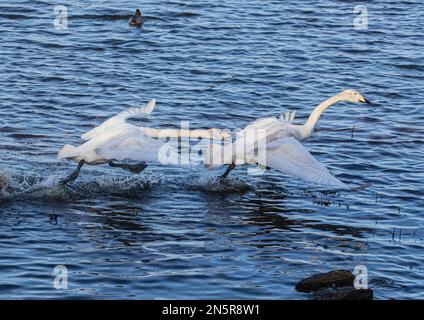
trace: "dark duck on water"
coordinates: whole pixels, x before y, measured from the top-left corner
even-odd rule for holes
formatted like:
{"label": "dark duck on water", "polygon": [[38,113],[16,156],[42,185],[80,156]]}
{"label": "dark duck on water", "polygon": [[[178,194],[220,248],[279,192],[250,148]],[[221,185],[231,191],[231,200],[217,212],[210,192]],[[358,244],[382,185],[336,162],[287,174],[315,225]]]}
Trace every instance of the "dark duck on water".
{"label": "dark duck on water", "polygon": [[140,27],[142,24],[142,18],[140,9],[136,9],[134,16],[132,16],[129,20],[129,25],[135,27]]}

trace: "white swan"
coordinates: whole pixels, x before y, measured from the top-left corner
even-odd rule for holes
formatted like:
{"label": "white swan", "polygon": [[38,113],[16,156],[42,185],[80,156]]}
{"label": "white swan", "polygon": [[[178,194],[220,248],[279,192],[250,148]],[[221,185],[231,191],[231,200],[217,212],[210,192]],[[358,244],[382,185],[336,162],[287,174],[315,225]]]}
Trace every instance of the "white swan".
{"label": "white swan", "polygon": [[312,112],[305,124],[301,125],[295,125],[291,123],[294,119],[294,113],[289,113],[279,118],[271,117],[260,119],[245,127],[242,131],[238,133],[234,142],[223,147],[214,143],[205,150],[204,163],[207,168],[211,168],[226,164],[230,165],[220,179],[224,179],[236,165],[249,164],[257,164],[261,166],[273,168],[284,173],[300,178],[308,182],[339,188],[349,188],[335,177],[304,148],[300,142],[311,136],[318,120],[324,111],[330,106],[340,101],[371,103],[355,90],[345,90],[320,104]]}
{"label": "white swan", "polygon": [[[112,128],[125,124],[129,118],[147,118],[152,112],[156,105],[156,99],[153,98],[144,108],[133,107],[121,112],[105,121],[100,125],[80,136],[84,140],[89,140],[95,136],[106,132],[112,130]],[[162,129],[146,127],[139,127],[146,136],[153,138],[174,138],[178,137],[189,138],[197,138],[218,139],[231,137],[229,133],[223,132],[219,129],[214,128],[208,129],[196,129],[192,130],[186,129]]]}
{"label": "white swan", "polygon": [[[80,137],[87,142],[77,147],[70,145],[65,145],[58,153],[57,159],[70,159],[78,162],[78,168],[68,177],[61,182],[64,184],[74,180],[78,177],[81,167],[85,164],[94,165],[106,163],[114,167],[120,167],[134,173],[139,173],[147,167],[147,163],[160,163],[164,164],[173,163],[178,163],[178,152],[168,144],[153,138],[186,137],[220,138],[228,135],[217,129],[184,130],[174,129],[159,129],[135,126],[126,122],[129,118],[143,118],[148,116],[153,110],[157,101],[153,99],[144,107],[134,107],[122,112],[105,121],[100,125],[89,131]],[[139,162],[136,164],[120,163],[112,162],[116,160],[123,161]]]}
{"label": "white swan", "polygon": [[[169,145],[157,140],[150,138],[143,133],[143,128],[127,123],[126,120],[130,118],[140,118],[145,117],[151,113],[155,106],[156,100],[152,99],[145,107],[135,107],[119,113],[88,132],[82,135],[82,139],[87,141],[78,147],[70,145],[65,145],[58,153],[57,159],[70,159],[78,162],[78,167],[73,173],[62,181],[64,185],[78,177],[81,168],[84,164],[95,165],[104,163],[108,163],[112,166],[118,166],[135,173],[139,173],[147,167],[146,162],[161,162],[160,155],[168,153],[175,157],[175,152]],[[114,163],[112,160],[128,160],[142,162],[135,165]]]}

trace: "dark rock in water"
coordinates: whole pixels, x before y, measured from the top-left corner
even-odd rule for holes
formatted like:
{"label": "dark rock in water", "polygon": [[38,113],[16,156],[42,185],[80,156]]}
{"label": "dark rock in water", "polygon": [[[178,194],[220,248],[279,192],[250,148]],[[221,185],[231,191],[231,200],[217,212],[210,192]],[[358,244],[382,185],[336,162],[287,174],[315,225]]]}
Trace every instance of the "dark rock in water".
{"label": "dark rock in water", "polygon": [[323,289],[312,293],[311,298],[313,300],[373,300],[373,289],[355,289],[354,287],[350,286],[351,287],[329,288]]}
{"label": "dark rock in water", "polygon": [[297,291],[304,292],[313,292],[322,289],[326,288],[337,287],[352,286],[354,281],[354,275],[348,270],[335,270],[327,273],[322,273],[313,275],[298,282],[295,287]]}

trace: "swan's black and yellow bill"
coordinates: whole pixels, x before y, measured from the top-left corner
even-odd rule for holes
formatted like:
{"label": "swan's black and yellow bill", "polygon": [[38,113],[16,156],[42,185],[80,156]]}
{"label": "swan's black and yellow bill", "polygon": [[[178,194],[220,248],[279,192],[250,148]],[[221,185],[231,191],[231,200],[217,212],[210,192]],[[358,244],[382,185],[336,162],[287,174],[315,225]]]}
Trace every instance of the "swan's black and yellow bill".
{"label": "swan's black and yellow bill", "polygon": [[372,104],[371,103],[368,99],[367,99],[363,97],[363,101],[359,101],[362,103]]}

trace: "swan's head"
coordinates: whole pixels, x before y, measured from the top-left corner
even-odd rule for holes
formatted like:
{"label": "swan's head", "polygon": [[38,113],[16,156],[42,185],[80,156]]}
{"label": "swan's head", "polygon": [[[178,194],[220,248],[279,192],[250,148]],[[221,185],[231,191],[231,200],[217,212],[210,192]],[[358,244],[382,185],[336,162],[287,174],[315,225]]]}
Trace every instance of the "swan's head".
{"label": "swan's head", "polygon": [[357,91],[352,89],[347,89],[349,90],[346,90],[341,93],[342,97],[341,97],[343,101],[351,102],[356,103],[364,103],[371,104],[371,102],[364,97]]}

